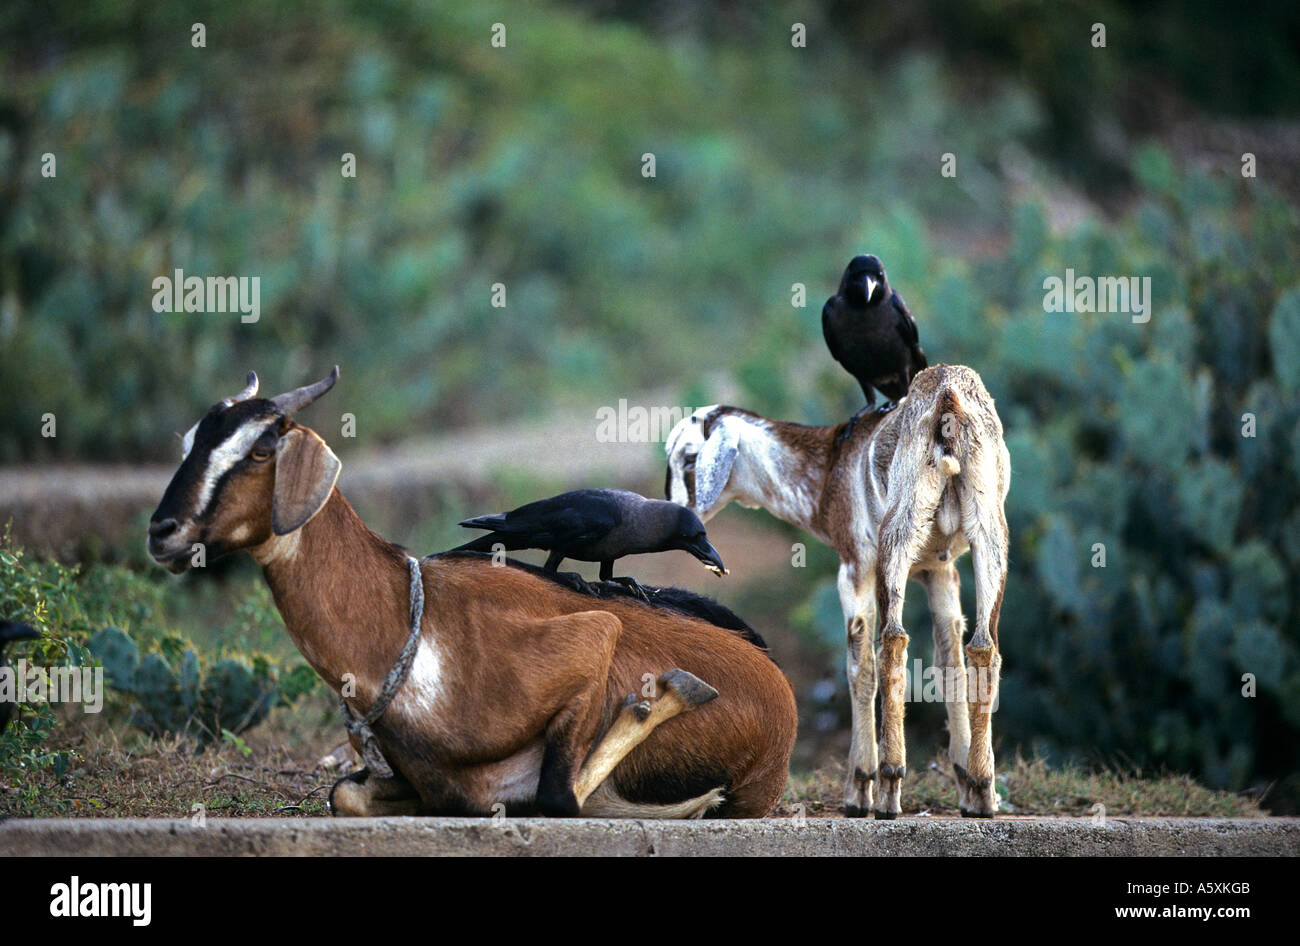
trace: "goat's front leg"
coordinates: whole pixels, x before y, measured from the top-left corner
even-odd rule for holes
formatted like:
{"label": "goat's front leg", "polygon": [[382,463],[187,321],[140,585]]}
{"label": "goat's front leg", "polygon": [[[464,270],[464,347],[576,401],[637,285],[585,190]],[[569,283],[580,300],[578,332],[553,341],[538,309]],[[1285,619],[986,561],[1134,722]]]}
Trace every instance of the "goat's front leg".
{"label": "goat's front leg", "polygon": [[876,606],[874,584],[874,562],[870,567],[856,569],[848,565],[841,565],[838,584],[847,630],[846,664],[852,717],[852,735],[844,791],[844,813],[846,817],[864,817],[872,811],[874,782],[877,776],[877,755],[875,713],[875,701],[877,685],[875,647]]}
{"label": "goat's front leg", "polygon": [[373,774],[367,768],[337,780],[332,788],[329,797],[329,807],[333,815],[343,817],[374,817],[396,815],[416,815],[421,807],[421,799],[413,787],[402,776],[382,777]]}
{"label": "goat's front leg", "polygon": [[949,735],[948,755],[956,783],[959,807],[964,812],[971,807],[968,783],[968,761],[971,739],[967,693],[967,681],[963,650],[965,620],[961,610],[959,573],[951,563],[923,574],[933,623],[934,661],[941,675]]}

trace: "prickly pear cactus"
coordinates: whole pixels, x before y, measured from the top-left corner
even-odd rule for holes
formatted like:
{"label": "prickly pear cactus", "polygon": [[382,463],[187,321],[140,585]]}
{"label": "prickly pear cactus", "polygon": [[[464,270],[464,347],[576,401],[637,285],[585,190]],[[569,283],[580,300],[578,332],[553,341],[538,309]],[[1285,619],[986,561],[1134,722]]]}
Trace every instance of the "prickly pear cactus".
{"label": "prickly pear cactus", "polygon": [[140,708],[134,721],[142,728],[156,735],[166,732],[183,732],[187,726],[188,716],[181,702],[179,678],[161,654],[149,654],[141,661],[136,673],[134,683],[134,693]]}
{"label": "prickly pear cactus", "polygon": [[106,681],[112,688],[133,696],[132,723],[150,734],[178,733],[195,737],[201,745],[219,738],[223,729],[238,734],[264,720],[275,705],[289,705],[310,687],[298,679],[311,669],[298,665],[286,675],[293,684],[288,691],[280,689],[278,669],[262,656],[250,662],[240,657],[225,657],[206,668],[193,648],[184,649],[174,666],[161,652],[140,656],[138,645],[123,630],[107,626],[90,641],[89,651],[104,664]]}
{"label": "prickly pear cactus", "polygon": [[266,717],[278,694],[274,679],[267,675],[259,676],[243,661],[232,658],[225,658],[214,665],[205,678],[202,687],[202,700],[205,718],[213,720],[217,734],[222,728],[238,734]]}
{"label": "prickly pear cactus", "polygon": [[136,672],[139,662],[139,651],[137,645],[125,632],[114,626],[106,626],[88,642],[88,649],[102,663],[105,673],[105,679],[109,686],[128,692],[132,690]]}

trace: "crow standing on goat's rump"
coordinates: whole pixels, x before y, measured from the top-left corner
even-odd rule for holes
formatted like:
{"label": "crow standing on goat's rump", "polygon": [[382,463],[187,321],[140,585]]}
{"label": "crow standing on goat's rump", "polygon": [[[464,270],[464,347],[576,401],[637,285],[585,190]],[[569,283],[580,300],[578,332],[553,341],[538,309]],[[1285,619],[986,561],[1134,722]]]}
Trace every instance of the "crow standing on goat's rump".
{"label": "crow standing on goat's rump", "polygon": [[616,580],[638,590],[639,586],[630,578],[613,578],[613,561],[627,555],[679,549],[690,553],[718,575],[727,572],[718,553],[708,541],[704,525],[691,510],[671,502],[648,499],[628,490],[582,489],[530,503],[508,512],[468,519],[459,524],[465,527],[493,530],[453,551],[492,552],[498,543],[508,551],[533,548],[550,551],[544,570],[554,573],[565,558],[600,563],[600,581]]}
{"label": "crow standing on goat's rump", "polygon": [[857,418],[865,411],[875,407],[874,387],[891,400],[881,410],[891,409],[906,394],[913,376],[928,366],[926,357],[920,346],[916,323],[900,297],[889,285],[881,261],[873,255],[860,255],[850,261],[842,277],[837,294],[828,299],[823,309],[822,322],[824,337],[831,354],[859,383],[866,399],[866,407],[854,415],[842,436],[847,436]]}
{"label": "crow standing on goat's rump", "polygon": [[[39,632],[27,625],[22,623],[7,621],[0,621],[0,667],[4,662],[4,653],[9,643],[13,641],[40,638]],[[14,708],[14,703],[6,701],[0,701],[0,732],[4,732]]]}

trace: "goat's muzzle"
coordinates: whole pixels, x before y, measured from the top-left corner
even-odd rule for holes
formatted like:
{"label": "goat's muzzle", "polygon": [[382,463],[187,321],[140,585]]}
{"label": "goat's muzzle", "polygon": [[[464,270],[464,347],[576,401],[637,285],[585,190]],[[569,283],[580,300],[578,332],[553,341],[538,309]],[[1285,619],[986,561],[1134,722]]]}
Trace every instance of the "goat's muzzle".
{"label": "goat's muzzle", "polygon": [[188,570],[193,552],[192,543],[183,535],[178,522],[175,518],[151,519],[148,529],[147,549],[151,557],[158,563],[174,574],[179,574]]}

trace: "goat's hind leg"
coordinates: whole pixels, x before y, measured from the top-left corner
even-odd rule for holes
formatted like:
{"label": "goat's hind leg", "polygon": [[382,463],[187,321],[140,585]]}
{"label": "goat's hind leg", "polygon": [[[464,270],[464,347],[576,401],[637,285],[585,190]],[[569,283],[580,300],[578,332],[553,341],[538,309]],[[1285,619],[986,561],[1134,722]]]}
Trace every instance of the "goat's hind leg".
{"label": "goat's hind leg", "polygon": [[884,820],[895,819],[901,812],[901,786],[906,773],[906,748],[904,735],[906,654],[909,638],[902,624],[905,586],[918,551],[918,528],[914,511],[904,505],[889,511],[881,525],[876,582],[877,603],[883,618],[878,659],[881,700],[878,783],[874,817]]}
{"label": "goat's hind leg", "polygon": [[548,632],[557,632],[557,643],[571,649],[575,662],[567,669],[575,674],[572,694],[555,715],[546,729],[536,805],[544,815],[573,817],[581,814],[584,804],[620,762],[662,722],[717,697],[717,691],[686,671],[673,669],[658,678],[662,694],[653,700],[639,700],[633,695],[579,767],[578,763],[598,731],[614,649],[622,624],[609,612],[594,611],[572,614],[542,622],[534,630],[533,642],[545,645]]}
{"label": "goat's hind leg", "polygon": [[847,627],[846,668],[850,693],[852,720],[851,744],[844,789],[844,813],[846,817],[865,817],[872,811],[874,782],[877,776],[877,759],[875,701],[877,688],[875,649],[876,606],[874,584],[874,563],[870,563],[861,573],[848,566],[840,566],[839,590]]}
{"label": "goat's hind leg", "polygon": [[967,680],[963,649],[965,622],[961,609],[959,574],[952,562],[923,574],[933,623],[934,662],[942,677],[942,691],[946,709],[949,738],[948,756],[956,783],[959,807],[963,812],[971,808],[968,796],[968,762],[971,738],[967,694]]}
{"label": "goat's hind leg", "polygon": [[618,764],[661,723],[681,713],[689,711],[717,697],[717,690],[685,670],[673,669],[660,676],[658,683],[663,692],[653,700],[638,700],[634,695],[629,697],[608,730],[593,749],[579,771],[574,791],[580,807],[609,776]]}
{"label": "goat's hind leg", "polygon": [[536,803],[540,814],[553,817],[577,817],[581,812],[582,801],[575,789],[579,764],[586,749],[598,728],[604,700],[605,688],[616,643],[621,633],[621,622],[608,612],[581,612],[543,622],[545,632],[559,630],[566,645],[581,644],[580,672],[574,680],[575,690],[547,726]]}
{"label": "goat's hind leg", "polygon": [[1006,579],[1006,524],[999,514],[998,522],[990,528],[975,529],[970,537],[973,568],[976,582],[976,616],[974,633],[966,651],[969,669],[967,687],[971,739],[967,783],[968,788],[967,805],[961,812],[966,817],[992,817],[997,810],[991,727],[991,718],[997,700],[1001,663],[998,647],[997,628]]}

